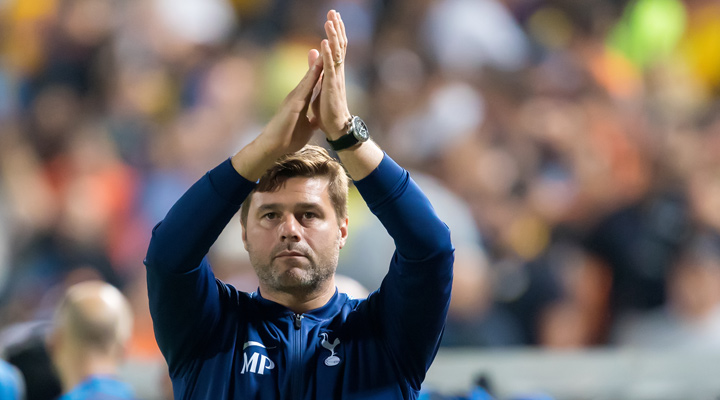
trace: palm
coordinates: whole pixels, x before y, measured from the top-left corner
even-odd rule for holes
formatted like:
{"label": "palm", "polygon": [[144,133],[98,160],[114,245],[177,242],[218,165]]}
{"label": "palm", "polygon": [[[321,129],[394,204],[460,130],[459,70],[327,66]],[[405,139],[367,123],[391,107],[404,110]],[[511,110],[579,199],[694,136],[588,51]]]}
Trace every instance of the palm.
{"label": "palm", "polygon": [[345,98],[344,87],[336,87],[328,83],[322,77],[318,87],[319,92],[312,102],[311,107],[313,117],[311,122],[325,132],[329,132],[345,125],[346,106],[343,101],[339,100]]}
{"label": "palm", "polygon": [[276,132],[278,145],[287,153],[294,152],[301,149],[310,139],[316,127],[315,125],[308,120],[307,115],[308,106],[307,102],[288,99],[289,104],[282,108],[283,112],[276,115],[269,123],[267,131],[272,132]]}

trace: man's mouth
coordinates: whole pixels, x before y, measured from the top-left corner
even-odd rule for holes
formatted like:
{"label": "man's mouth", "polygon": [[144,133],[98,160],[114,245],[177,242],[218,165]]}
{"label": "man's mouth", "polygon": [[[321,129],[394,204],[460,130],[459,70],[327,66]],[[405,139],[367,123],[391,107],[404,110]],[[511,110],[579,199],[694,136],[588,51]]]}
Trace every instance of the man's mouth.
{"label": "man's mouth", "polygon": [[277,254],[276,254],[275,258],[290,257],[305,257],[305,254],[302,253],[297,251],[293,251],[285,250],[286,251],[282,251]]}

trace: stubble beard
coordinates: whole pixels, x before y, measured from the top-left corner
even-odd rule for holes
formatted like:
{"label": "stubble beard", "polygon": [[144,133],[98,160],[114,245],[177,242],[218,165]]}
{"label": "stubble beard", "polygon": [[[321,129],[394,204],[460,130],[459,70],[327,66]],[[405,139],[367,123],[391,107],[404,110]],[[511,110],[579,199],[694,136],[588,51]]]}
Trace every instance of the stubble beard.
{"label": "stubble beard", "polygon": [[[324,283],[331,279],[335,272],[339,256],[339,251],[317,258],[305,244],[281,244],[272,251],[269,259],[260,258],[249,246],[250,260],[261,284],[273,291],[291,294],[297,296],[306,296],[319,291]],[[275,258],[274,255],[284,250],[297,251],[302,253],[305,257],[297,260],[293,259],[286,260]]]}

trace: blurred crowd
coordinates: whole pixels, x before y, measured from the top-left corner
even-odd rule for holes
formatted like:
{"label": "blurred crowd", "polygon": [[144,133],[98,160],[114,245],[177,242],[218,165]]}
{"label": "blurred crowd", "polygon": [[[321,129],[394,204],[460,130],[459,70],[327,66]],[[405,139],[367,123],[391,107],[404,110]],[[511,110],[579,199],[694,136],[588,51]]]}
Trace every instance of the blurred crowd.
{"label": "blurred crowd", "polygon": [[[349,49],[346,63],[351,111],[365,119],[375,140],[418,179],[453,232],[457,253],[453,298],[444,346],[540,346],[550,348],[584,348],[592,346],[649,346],[720,351],[720,33],[720,2],[707,0],[1,0],[0,5],[0,347],[9,346],[47,321],[65,288],[80,281],[100,279],[117,286],[128,296],[135,315],[130,357],[159,359],[148,312],[143,259],[152,228],[191,183],[254,138],[282,99],[305,72],[307,49],[319,47],[326,10],[337,9],[348,27]],[[341,254],[340,272],[371,291],[377,287],[387,268],[387,241],[355,192],[351,194],[349,248]],[[217,276],[251,292],[257,285],[237,234],[230,228],[211,253]]]}

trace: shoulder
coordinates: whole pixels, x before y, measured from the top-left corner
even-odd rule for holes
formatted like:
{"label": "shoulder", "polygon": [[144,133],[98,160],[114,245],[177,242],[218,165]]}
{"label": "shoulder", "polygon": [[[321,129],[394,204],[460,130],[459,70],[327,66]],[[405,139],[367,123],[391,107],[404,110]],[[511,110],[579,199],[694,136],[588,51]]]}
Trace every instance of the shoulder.
{"label": "shoulder", "polygon": [[221,302],[234,304],[238,306],[248,306],[255,300],[256,292],[244,292],[236,289],[233,285],[226,283],[221,280],[216,278],[216,283],[218,290],[218,292]]}

